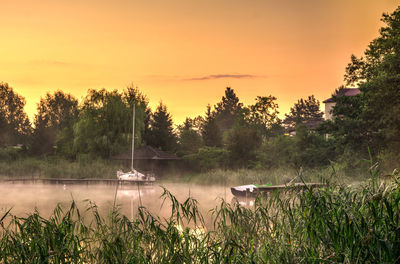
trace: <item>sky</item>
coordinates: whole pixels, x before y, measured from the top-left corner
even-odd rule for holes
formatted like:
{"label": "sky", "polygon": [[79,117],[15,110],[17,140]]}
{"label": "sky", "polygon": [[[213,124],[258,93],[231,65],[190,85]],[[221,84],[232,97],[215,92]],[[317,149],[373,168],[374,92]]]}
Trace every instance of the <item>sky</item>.
{"label": "sky", "polygon": [[86,95],[88,89],[122,90],[129,85],[137,86],[150,99],[150,106],[154,109],[161,101],[166,104],[176,124],[182,123],[186,117],[194,117],[205,113],[207,104],[214,105],[220,101],[226,87],[232,87],[245,105],[253,104],[256,96],[276,96],[282,118],[298,99],[313,95],[320,101],[329,98],[333,91],[343,84],[343,76],[351,54],[362,55],[369,42],[378,36],[380,27],[384,24],[380,21],[383,12],[393,12],[400,3],[399,0],[168,0],[0,0],[0,82],[6,82],[18,93],[26,98],[25,110],[32,120],[39,100],[47,93],[61,90],[81,99]]}

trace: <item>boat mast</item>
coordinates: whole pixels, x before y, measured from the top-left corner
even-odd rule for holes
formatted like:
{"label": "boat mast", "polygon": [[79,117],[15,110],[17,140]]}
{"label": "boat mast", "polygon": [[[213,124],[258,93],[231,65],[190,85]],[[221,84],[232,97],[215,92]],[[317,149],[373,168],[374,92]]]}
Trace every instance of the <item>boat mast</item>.
{"label": "boat mast", "polygon": [[135,170],[133,168],[134,152],[134,140],[135,124],[135,101],[133,104],[133,118],[132,118],[133,120],[132,125],[133,123],[132,128],[132,145],[131,162],[131,171]]}

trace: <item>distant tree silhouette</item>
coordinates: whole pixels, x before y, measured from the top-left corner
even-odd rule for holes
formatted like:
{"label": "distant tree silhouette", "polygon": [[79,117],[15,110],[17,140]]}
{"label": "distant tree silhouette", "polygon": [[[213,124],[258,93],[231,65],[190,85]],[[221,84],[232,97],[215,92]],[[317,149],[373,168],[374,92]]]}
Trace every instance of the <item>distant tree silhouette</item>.
{"label": "distant tree silhouette", "polygon": [[199,115],[200,116],[198,116],[194,118],[189,118],[187,117],[182,125],[179,125],[178,128],[180,132],[185,130],[189,130],[191,129],[196,131],[200,131],[205,121],[203,117]]}
{"label": "distant tree silhouette", "polygon": [[48,93],[40,101],[37,108],[37,114],[35,115],[33,139],[32,144],[32,152],[35,154],[48,154],[52,153],[56,144],[57,135],[65,128],[68,128],[72,138],[72,127],[78,116],[78,100],[73,97],[72,95],[63,93],[62,91],[57,91],[52,94]]}
{"label": "distant tree silhouette", "polygon": [[89,90],[87,95],[84,100],[79,120],[74,126],[74,142],[73,147],[75,154],[87,154],[91,156],[107,158],[123,151],[130,149],[132,136],[132,108],[135,103],[135,146],[140,146],[143,142],[142,138],[144,129],[144,123],[146,103],[141,95],[134,94],[140,92],[129,89],[120,94],[117,90],[111,91],[106,91],[105,89],[97,90]]}
{"label": "distant tree silhouette", "polygon": [[225,96],[223,96],[221,102],[217,103],[215,107],[215,118],[218,125],[221,131],[224,132],[232,128],[234,124],[243,105],[239,101],[239,99],[235,93],[234,90],[229,87],[227,87],[225,91]]}
{"label": "distant tree silhouette", "polygon": [[182,156],[185,155],[195,153],[203,146],[203,141],[201,135],[198,133],[200,132],[196,127],[196,119],[186,118],[184,124],[179,127],[179,149],[178,154]]}
{"label": "distant tree silhouette", "polygon": [[206,116],[202,127],[201,132],[203,139],[205,145],[211,147],[221,147],[222,145],[222,135],[216,119],[216,113],[212,111],[211,110],[211,106],[209,105],[208,104],[207,109]]}
{"label": "distant tree silhouette", "polygon": [[12,88],[6,83],[0,82],[0,146],[8,146],[13,145],[19,143],[26,143],[28,135],[31,133],[31,128],[29,120],[24,110],[25,103],[25,99],[21,96],[14,92]]}
{"label": "distant tree silhouette", "polygon": [[144,128],[143,135],[143,139],[146,145],[150,145],[150,144],[152,140],[151,126],[151,122],[152,112],[150,107],[146,107],[145,109],[145,113],[143,122]]}
{"label": "distant tree silhouette", "polygon": [[271,95],[269,96],[257,96],[255,104],[243,108],[243,113],[245,121],[253,127],[259,131],[259,134],[265,137],[269,137],[275,135],[279,130],[281,121],[278,117],[279,112],[278,109],[278,104],[275,102],[277,98]]}
{"label": "distant tree silhouette", "polygon": [[285,114],[284,124],[289,127],[293,128],[300,124],[304,124],[306,125],[312,122],[318,122],[323,121],[323,114],[320,110],[320,105],[319,101],[315,99],[314,95],[310,95],[307,99],[302,99],[298,100],[295,104],[290,110],[289,114]]}
{"label": "distant tree silhouette", "polygon": [[175,151],[177,146],[176,139],[173,129],[173,124],[171,116],[166,107],[161,101],[156,110],[152,115],[150,122],[150,142],[147,143],[152,146],[153,146],[165,151]]}

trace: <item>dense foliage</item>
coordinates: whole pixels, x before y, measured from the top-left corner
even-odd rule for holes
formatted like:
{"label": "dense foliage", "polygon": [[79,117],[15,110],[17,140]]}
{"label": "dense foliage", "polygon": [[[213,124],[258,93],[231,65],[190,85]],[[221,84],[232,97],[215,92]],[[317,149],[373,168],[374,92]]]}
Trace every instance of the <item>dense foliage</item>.
{"label": "dense foliage", "polygon": [[29,120],[24,110],[25,103],[25,99],[13,91],[13,89],[6,83],[0,83],[0,147],[13,145],[20,143],[26,143],[27,137],[31,132],[31,128]]}
{"label": "dense foliage", "polygon": [[319,101],[315,99],[314,94],[306,99],[302,99],[298,100],[295,104],[290,110],[289,114],[286,114],[284,122],[288,127],[293,128],[300,124],[310,125],[317,122],[322,122],[323,118],[323,114],[320,109],[320,105]]}
{"label": "dense foliage", "polygon": [[47,93],[45,98],[41,98],[37,108],[37,114],[35,115],[34,126],[34,132],[33,132],[31,148],[33,153],[38,154],[48,154],[53,152],[57,137],[61,132],[64,137],[73,135],[72,126],[77,121],[78,115],[78,100],[69,94],[66,94],[61,91],[57,91],[52,94]]}
{"label": "dense foliage", "polygon": [[161,101],[156,110],[152,115],[150,121],[149,140],[149,144],[155,147],[165,151],[176,151],[176,137],[173,128],[173,123],[171,115],[169,114],[165,105]]}
{"label": "dense foliage", "polygon": [[336,118],[331,128],[331,132],[340,141],[349,143],[351,148],[364,147],[364,153],[367,145],[373,154],[379,156],[384,160],[395,160],[399,157],[400,137],[400,76],[400,6],[391,14],[383,14],[382,20],[386,25],[380,29],[380,35],[370,43],[365,51],[363,56],[359,57],[352,55],[351,60],[346,69],[345,79],[348,85],[358,85],[361,91],[361,95],[348,98],[338,98],[336,108],[333,113],[340,118]]}
{"label": "dense foliage", "polygon": [[[135,105],[135,134],[136,144],[140,146],[142,142],[144,127],[145,110],[147,106],[146,98],[135,88],[129,87],[122,94],[115,90],[108,93],[105,89],[99,90],[89,90],[88,94],[84,100],[80,109],[79,118],[73,125],[73,138],[66,140],[59,139],[59,143],[58,147],[62,150],[67,149],[71,151],[70,156],[88,155],[94,158],[100,157],[107,158],[120,152],[129,149],[132,136],[132,125],[133,105]],[[70,144],[71,147],[66,147],[62,144]]]}

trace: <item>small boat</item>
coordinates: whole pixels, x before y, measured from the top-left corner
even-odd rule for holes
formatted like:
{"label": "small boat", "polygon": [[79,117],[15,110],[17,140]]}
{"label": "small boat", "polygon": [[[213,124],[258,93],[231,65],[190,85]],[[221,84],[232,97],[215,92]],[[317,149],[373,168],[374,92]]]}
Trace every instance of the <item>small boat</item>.
{"label": "small boat", "polygon": [[124,180],[142,182],[146,182],[151,183],[155,181],[155,177],[154,176],[146,175],[137,171],[138,170],[133,169],[132,171],[126,172],[120,171],[122,170],[117,171],[117,176],[119,180]]}
{"label": "small boat", "polygon": [[282,190],[286,188],[292,188],[300,190],[302,190],[310,188],[318,188],[326,186],[326,184],[322,183],[293,183],[295,184],[283,185],[274,185],[270,184],[258,185],[257,184],[251,185],[245,185],[233,187],[231,187],[231,191],[234,196],[237,197],[254,197],[259,193],[267,193],[278,190]]}
{"label": "small boat", "polygon": [[151,175],[147,175],[139,172],[133,168],[134,150],[134,141],[135,121],[135,105],[133,102],[133,114],[132,123],[133,121],[132,130],[132,141],[131,162],[131,170],[128,172],[123,172],[122,170],[118,170],[117,173],[117,178],[121,181],[132,181],[140,183],[149,184],[153,184],[151,183],[155,182],[155,177]]}
{"label": "small boat", "polygon": [[234,196],[239,197],[254,197],[256,196],[257,188],[264,187],[272,186],[272,184],[267,184],[261,185],[255,184],[252,184],[248,185],[244,185],[233,187],[231,187],[231,191]]}

